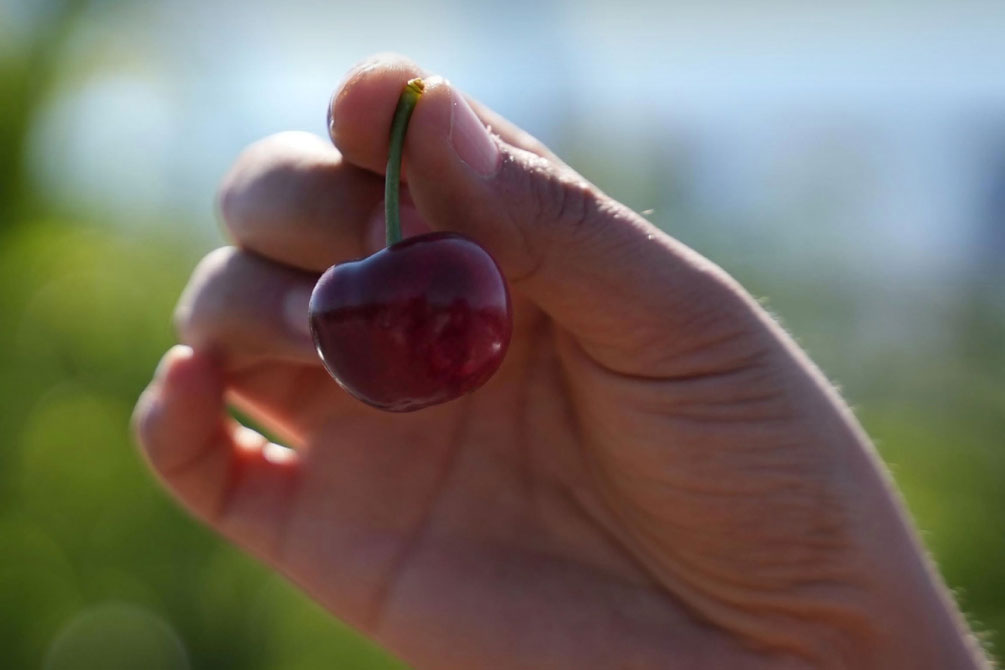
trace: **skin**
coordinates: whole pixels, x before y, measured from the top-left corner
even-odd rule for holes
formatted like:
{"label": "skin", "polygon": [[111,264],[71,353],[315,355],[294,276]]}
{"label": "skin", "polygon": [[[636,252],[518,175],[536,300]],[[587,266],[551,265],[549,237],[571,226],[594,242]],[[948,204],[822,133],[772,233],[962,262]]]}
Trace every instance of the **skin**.
{"label": "skin", "polygon": [[[221,211],[234,246],[215,251],[199,264],[175,315],[183,343],[168,353],[135,410],[135,431],[152,468],[170,491],[196,516],[294,581],[331,612],[418,669],[589,668],[782,668],[931,669],[988,667],[917,539],[870,443],[841,399],[796,345],[727,273],[598,191],[527,134],[472,101],[497,153],[491,170],[475,170],[454,151],[451,138],[461,95],[442,79],[430,78],[410,124],[405,149],[404,231],[451,230],[470,236],[493,254],[511,285],[515,317],[512,347],[497,375],[473,395],[419,412],[392,416],[365,406],[344,393],[323,371],[306,330],[307,296],[322,269],[381,248],[381,193],[390,118],[404,82],[425,72],[400,57],[379,56],[352,70],[333,97],[330,111],[333,146],[313,136],[287,132],[256,143],[241,156],[221,187]],[[287,450],[226,418],[226,404],[237,405],[281,437]]]}

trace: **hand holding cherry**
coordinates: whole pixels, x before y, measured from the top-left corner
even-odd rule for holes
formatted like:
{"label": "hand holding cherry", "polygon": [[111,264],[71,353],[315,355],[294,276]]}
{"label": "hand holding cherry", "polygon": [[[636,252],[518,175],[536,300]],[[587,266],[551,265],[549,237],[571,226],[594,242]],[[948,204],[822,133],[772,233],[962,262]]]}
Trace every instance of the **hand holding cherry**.
{"label": "hand holding cherry", "polygon": [[[306,134],[286,133],[258,142],[241,156],[222,187],[221,210],[235,246],[212,253],[199,265],[175,315],[184,345],[169,352],[135,411],[138,436],[155,472],[191,512],[289,577],[327,609],[418,669],[794,668],[929,669],[982,667],[958,613],[930,567],[855,418],[793,342],[728,274],[588,183],[526,133],[404,59],[383,57],[356,68],[332,100],[330,133],[336,147]],[[393,114],[406,82],[420,76],[426,84],[404,139],[408,187],[406,226],[436,237],[413,236],[380,252],[377,247]],[[491,355],[509,323],[473,316],[483,303],[501,316],[505,286],[487,269],[497,267],[509,285],[512,326],[506,358],[478,391],[465,394],[496,364]],[[309,301],[320,274],[333,265],[311,305],[325,360],[352,393],[394,410],[427,405],[422,411],[388,414],[359,401],[330,380],[307,329]],[[233,422],[224,410],[232,402],[280,437],[288,450]]]}

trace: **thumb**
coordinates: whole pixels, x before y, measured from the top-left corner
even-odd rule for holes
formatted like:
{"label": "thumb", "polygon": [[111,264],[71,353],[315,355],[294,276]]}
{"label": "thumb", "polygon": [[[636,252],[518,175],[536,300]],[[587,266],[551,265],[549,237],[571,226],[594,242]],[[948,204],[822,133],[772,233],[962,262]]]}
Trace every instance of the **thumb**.
{"label": "thumb", "polygon": [[[405,174],[415,206],[434,229],[455,231],[473,238],[493,254],[515,291],[528,297],[575,337],[588,354],[620,372],[635,374],[695,374],[702,370],[680,370],[676,353],[703,350],[704,343],[730,340],[757,321],[754,303],[723,271],[602,192],[559,161],[515,146],[490,130],[461,93],[440,77],[426,78],[426,86],[412,116],[405,144]],[[387,155],[387,126],[375,122],[392,111],[406,80],[420,73],[397,60],[383,67],[378,62],[351,78],[334,99],[333,138],[347,160],[375,169]]]}

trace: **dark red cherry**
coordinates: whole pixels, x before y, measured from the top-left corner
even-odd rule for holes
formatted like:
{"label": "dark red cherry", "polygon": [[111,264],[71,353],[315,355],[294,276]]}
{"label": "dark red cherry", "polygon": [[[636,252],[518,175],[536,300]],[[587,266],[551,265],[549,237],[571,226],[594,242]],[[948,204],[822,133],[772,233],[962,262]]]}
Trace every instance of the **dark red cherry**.
{"label": "dark red cherry", "polygon": [[376,407],[392,411],[409,411],[452,400],[479,387],[494,373],[502,361],[511,336],[512,322],[509,296],[504,279],[490,253],[471,240],[454,233],[431,233],[403,240],[364,259],[332,266],[321,276],[310,298],[309,315],[311,332],[324,365],[342,387],[357,398]]}

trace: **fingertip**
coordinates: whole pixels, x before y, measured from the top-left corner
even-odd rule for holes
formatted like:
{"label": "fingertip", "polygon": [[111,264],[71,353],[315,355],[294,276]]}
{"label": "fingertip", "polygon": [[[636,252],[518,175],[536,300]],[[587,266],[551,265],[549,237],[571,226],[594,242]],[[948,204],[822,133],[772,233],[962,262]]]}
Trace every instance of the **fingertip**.
{"label": "fingertip", "polygon": [[330,138],[346,159],[358,166],[383,174],[387,159],[388,131],[398,98],[407,81],[416,77],[424,77],[428,74],[412,60],[398,54],[386,53],[367,58],[351,70],[331,98],[328,113]]}
{"label": "fingertip", "polygon": [[169,348],[167,352],[163,355],[156,368],[153,377],[155,382],[162,382],[167,379],[169,375],[173,375],[178,374],[172,372],[179,364],[184,365],[184,361],[192,359],[195,354],[194,350],[190,346],[183,344],[177,344]]}
{"label": "fingertip", "polygon": [[[474,111],[463,94],[446,79],[439,76],[426,78],[423,94],[413,114],[406,140],[406,166],[421,170],[425,175],[436,175],[438,179],[452,182],[464,189],[477,186],[477,182],[492,178],[499,170],[501,157],[498,143],[488,128]],[[469,182],[468,177],[478,177],[474,182]]]}
{"label": "fingertip", "polygon": [[329,137],[334,140],[334,112],[336,103],[350,85],[366,73],[378,67],[383,63],[402,62],[411,62],[404,56],[394,52],[378,52],[362,59],[348,69],[334,89],[331,96],[326,110],[327,116],[326,126],[329,132]]}
{"label": "fingertip", "polygon": [[159,363],[152,382],[140,397],[132,421],[135,438],[151,465],[159,472],[170,470],[176,462],[184,461],[193,444],[198,446],[204,443],[203,437],[210,434],[218,424],[223,401],[223,382],[210,357],[185,345],[176,345],[167,352]]}
{"label": "fingertip", "polygon": [[444,136],[450,129],[451,113],[456,97],[460,97],[448,80],[440,75],[432,75],[423,79],[424,86],[422,95],[411,120],[410,128],[411,132],[406,137],[412,137],[420,134],[426,135],[432,130]]}
{"label": "fingertip", "polygon": [[177,375],[172,371],[178,362],[191,358],[194,352],[187,345],[174,345],[162,356],[155,369],[151,382],[140,395],[131,418],[131,427],[135,442],[148,455],[151,447],[157,440],[164,402],[165,382],[168,378]]}

